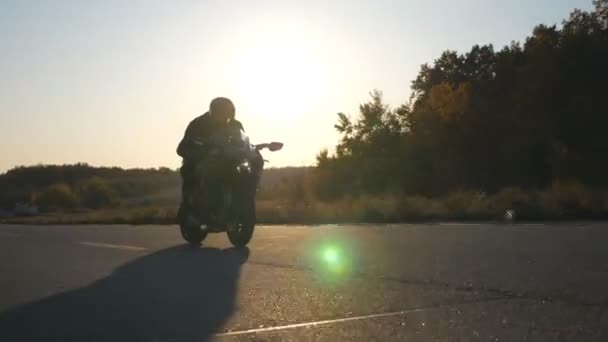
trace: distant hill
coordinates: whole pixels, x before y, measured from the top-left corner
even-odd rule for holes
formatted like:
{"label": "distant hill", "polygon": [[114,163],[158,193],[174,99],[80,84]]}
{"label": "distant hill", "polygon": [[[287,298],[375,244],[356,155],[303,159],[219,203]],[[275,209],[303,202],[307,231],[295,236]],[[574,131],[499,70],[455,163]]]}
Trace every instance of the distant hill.
{"label": "distant hill", "polygon": [[[75,164],[71,165],[42,165],[14,168],[0,175],[0,206],[7,209],[11,209],[19,202],[27,202],[35,201],[36,194],[43,194],[51,188],[61,185],[61,191],[70,192],[77,199],[81,199],[84,195],[84,190],[88,189],[87,185],[93,180],[99,191],[105,192],[106,195],[111,194],[121,205],[128,206],[155,205],[175,205],[179,202],[181,178],[178,171],[167,168],[137,169],[124,169],[116,167],[95,167],[84,164]],[[263,174],[260,186],[260,192],[271,197],[274,189],[280,188],[300,179],[311,168],[305,167],[267,168]]]}

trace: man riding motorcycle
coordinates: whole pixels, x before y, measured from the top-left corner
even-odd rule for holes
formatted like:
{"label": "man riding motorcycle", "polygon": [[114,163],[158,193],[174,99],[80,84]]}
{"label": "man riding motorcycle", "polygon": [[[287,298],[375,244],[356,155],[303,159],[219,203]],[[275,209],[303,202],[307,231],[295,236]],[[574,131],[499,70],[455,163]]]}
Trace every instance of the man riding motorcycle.
{"label": "man riding motorcycle", "polygon": [[[205,168],[209,166],[202,164],[210,153],[219,153],[212,144],[208,143],[211,136],[219,134],[229,134],[233,130],[244,131],[242,124],[235,117],[235,107],[230,99],[222,97],[218,97],[211,101],[209,111],[191,121],[187,127],[183,138],[180,142],[177,148],[177,154],[183,159],[180,171],[182,178],[182,201],[188,199],[195,187],[197,180],[196,168],[201,167]],[[250,162],[252,169],[252,183],[257,187],[263,166],[264,162],[261,154],[257,153]]]}

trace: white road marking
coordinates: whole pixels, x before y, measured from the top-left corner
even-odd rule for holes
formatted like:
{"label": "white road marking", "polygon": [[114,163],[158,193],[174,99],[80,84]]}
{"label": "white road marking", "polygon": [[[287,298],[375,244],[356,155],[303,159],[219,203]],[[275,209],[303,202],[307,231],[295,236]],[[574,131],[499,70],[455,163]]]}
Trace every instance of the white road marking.
{"label": "white road marking", "polygon": [[277,236],[263,237],[258,238],[258,240],[275,239],[283,238],[287,238],[290,236],[286,236],[282,235],[281,236]]}
{"label": "white road marking", "polygon": [[93,242],[81,241],[83,242],[79,242],[79,244],[92,247],[107,248],[108,248],[133,251],[143,251],[147,249],[143,247],[142,247],[126,245],[121,245],[113,244],[101,243]]}
{"label": "white road marking", "polygon": [[[416,307],[399,311],[365,315],[334,319],[301,323],[278,326],[227,332],[213,335],[219,337],[226,336],[233,336],[251,334],[268,332],[307,327],[313,327],[338,323],[388,317],[402,316],[411,313],[430,311],[452,306],[471,304],[477,303],[479,301],[473,301],[466,303],[456,303],[449,305],[436,305],[421,307]],[[508,299],[500,297],[495,298],[489,298],[484,301],[493,301],[508,300]]]}
{"label": "white road marking", "polygon": [[262,250],[266,248],[267,247],[274,245],[273,243],[266,243],[258,246],[256,246],[256,249]]}
{"label": "white road marking", "polygon": [[397,316],[403,315],[407,313],[415,312],[425,310],[423,309],[413,309],[401,311],[377,314],[373,314],[361,316],[355,316],[351,317],[328,320],[301,323],[279,326],[262,328],[228,332],[216,334],[213,336],[230,336],[241,335],[282,330],[304,327],[311,327],[336,323],[340,323],[344,322],[386,317]]}
{"label": "white road marking", "polygon": [[442,226],[479,226],[484,225],[486,224],[478,223],[467,223],[463,222],[463,223],[456,222],[452,223],[448,222],[440,222],[439,225]]}

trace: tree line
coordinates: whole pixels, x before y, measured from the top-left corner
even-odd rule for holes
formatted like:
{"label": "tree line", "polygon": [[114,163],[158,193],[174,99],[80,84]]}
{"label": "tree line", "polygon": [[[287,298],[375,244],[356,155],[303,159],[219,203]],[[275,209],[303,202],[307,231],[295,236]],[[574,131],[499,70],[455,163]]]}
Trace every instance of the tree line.
{"label": "tree line", "polygon": [[[180,172],[165,167],[142,169],[125,169],[117,167],[95,167],[82,163],[70,165],[41,165],[16,167],[0,175],[0,209],[12,210],[18,202],[36,205],[43,211],[67,210],[82,208],[97,209],[119,207],[158,206],[178,206],[181,188]],[[294,198],[297,194],[293,184],[301,184],[303,177],[310,171],[309,167],[288,167],[284,168],[268,168],[263,174],[257,198],[264,200],[277,200]]]}
{"label": "tree line", "polygon": [[313,173],[310,185],[316,196],[322,199],[333,199],[345,196],[390,193],[401,193],[437,196],[460,190],[477,190],[491,193],[507,187],[518,187],[529,190],[545,188],[557,180],[576,181],[592,187],[605,187],[608,183],[608,141],[605,137],[608,125],[608,0],[596,0],[592,11],[574,10],[561,26],[538,25],[523,43],[514,42],[498,51],[491,45],[473,46],[466,54],[447,50],[431,64],[424,64],[412,84],[411,100],[397,108],[390,108],[383,103],[381,91],[373,91],[370,101],[360,106],[360,112],[355,118],[339,112],[335,127],[342,136],[333,155],[324,150],[317,155],[317,167]]}
{"label": "tree line", "polygon": [[0,207],[11,209],[18,202],[38,205],[42,210],[47,211],[62,209],[85,208],[95,209],[111,207],[116,207],[126,200],[142,198],[153,195],[161,189],[172,188],[179,189],[179,174],[175,171],[167,168],[149,169],[124,169],[116,167],[95,167],[82,163],[71,165],[43,165],[24,167],[17,167],[8,171],[0,176]]}

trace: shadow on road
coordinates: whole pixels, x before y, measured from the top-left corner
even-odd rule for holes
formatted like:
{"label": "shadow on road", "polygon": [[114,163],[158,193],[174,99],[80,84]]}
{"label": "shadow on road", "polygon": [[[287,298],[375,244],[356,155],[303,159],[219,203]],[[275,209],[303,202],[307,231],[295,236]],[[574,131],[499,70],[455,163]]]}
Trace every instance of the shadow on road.
{"label": "shadow on road", "polygon": [[221,327],[233,312],[240,269],[249,256],[249,249],[233,249],[195,248],[188,246],[177,246],[141,257],[119,268],[109,276],[86,287],[53,296],[4,313],[0,313],[0,341],[205,341]]}

